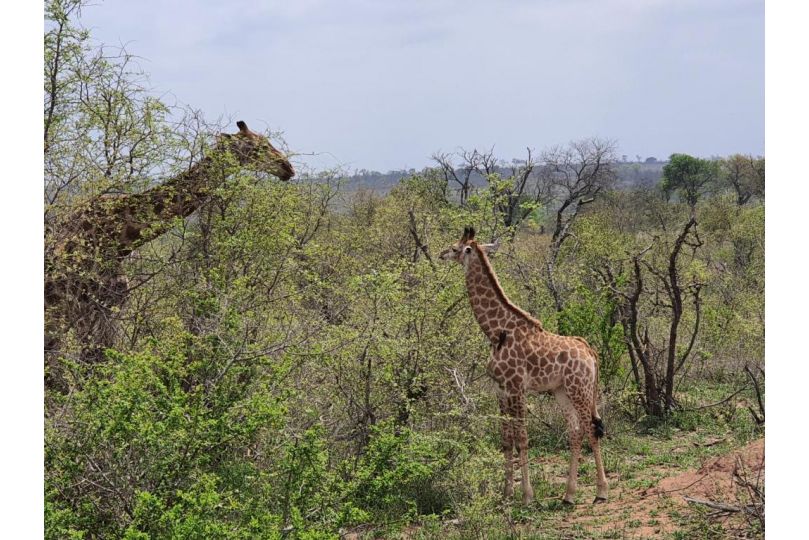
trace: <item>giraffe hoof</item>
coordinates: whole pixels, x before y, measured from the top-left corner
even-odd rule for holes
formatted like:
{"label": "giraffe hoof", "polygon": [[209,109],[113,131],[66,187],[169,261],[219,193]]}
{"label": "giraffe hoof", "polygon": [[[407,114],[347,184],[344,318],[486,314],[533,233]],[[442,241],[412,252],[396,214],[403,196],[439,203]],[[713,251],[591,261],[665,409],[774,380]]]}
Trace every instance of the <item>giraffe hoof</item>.
{"label": "giraffe hoof", "polygon": [[568,507],[572,507],[575,506],[575,503],[567,499],[563,499],[562,502],[563,505]]}
{"label": "giraffe hoof", "polygon": [[593,504],[598,504],[605,503],[607,502],[607,498],[605,497],[598,496],[594,499]]}

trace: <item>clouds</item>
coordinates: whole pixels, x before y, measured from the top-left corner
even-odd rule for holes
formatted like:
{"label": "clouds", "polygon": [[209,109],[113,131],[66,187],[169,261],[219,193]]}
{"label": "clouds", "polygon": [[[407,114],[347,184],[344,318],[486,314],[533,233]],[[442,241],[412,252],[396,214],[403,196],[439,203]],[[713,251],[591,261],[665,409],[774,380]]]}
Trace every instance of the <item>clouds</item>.
{"label": "clouds", "polygon": [[622,153],[663,156],[678,150],[703,155],[763,151],[763,6],[762,2],[589,0],[529,2],[393,1],[197,2],[109,1],[85,10],[85,23],[96,27],[95,35],[107,42],[132,41],[131,52],[147,57],[153,84],[214,117],[227,112],[285,131],[290,147],[301,152],[330,152],[341,162],[361,168],[422,167],[433,151],[461,146],[496,146],[503,157],[517,156],[526,145],[537,148],[579,137],[599,135],[618,139]]}

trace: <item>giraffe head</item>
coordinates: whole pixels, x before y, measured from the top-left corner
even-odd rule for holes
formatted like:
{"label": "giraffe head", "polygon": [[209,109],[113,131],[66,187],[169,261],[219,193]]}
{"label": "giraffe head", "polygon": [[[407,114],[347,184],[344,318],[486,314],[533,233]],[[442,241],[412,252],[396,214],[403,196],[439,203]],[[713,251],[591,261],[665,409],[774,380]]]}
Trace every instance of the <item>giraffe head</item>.
{"label": "giraffe head", "polygon": [[258,134],[250,130],[244,121],[237,121],[239,132],[234,134],[221,133],[217,139],[217,148],[221,150],[228,150],[233,154],[241,165],[258,171],[272,174],[284,181],[290,180],[294,176],[295,171],[285,155],[272,146],[267,137]]}
{"label": "giraffe head", "polygon": [[475,254],[476,247],[478,247],[487,255],[495,252],[498,246],[497,244],[479,244],[475,239],[475,229],[471,227],[465,227],[463,234],[459,241],[443,251],[439,256],[440,259],[448,261],[455,261],[467,267],[468,263]]}

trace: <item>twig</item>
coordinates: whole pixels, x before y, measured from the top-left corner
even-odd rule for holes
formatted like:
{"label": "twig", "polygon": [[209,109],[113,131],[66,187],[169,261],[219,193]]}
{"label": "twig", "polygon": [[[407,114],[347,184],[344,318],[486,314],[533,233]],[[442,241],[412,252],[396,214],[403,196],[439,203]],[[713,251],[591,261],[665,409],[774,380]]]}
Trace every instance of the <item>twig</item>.
{"label": "twig", "polygon": [[685,496],[683,498],[686,502],[694,504],[703,505],[722,512],[731,513],[743,512],[748,513],[755,512],[751,505],[744,506],[742,507],[730,505],[723,503],[702,499]]}
{"label": "twig", "polygon": [[705,479],[709,475],[706,473],[699,478],[693,482],[684,487],[670,490],[660,491],[656,491],[656,495],[661,495],[681,491],[689,488],[700,482]]}
{"label": "twig", "polygon": [[409,229],[416,246],[416,252],[421,251],[433,269],[437,267],[436,266],[430,255],[428,247],[421,240],[418,235],[415,217],[413,209],[408,210],[409,225]]}
{"label": "twig", "polygon": [[715,403],[694,408],[690,409],[682,409],[683,412],[692,412],[701,410],[724,404],[747,388],[745,385],[744,387],[740,388],[725,398],[720,401]]}
{"label": "twig", "polygon": [[[758,380],[750,369],[748,365],[745,365],[745,371],[749,376],[753,384],[757,399],[760,416],[754,411],[752,406],[748,406],[748,409],[758,426],[764,424],[765,418],[765,411],[760,388]],[[763,375],[763,370],[759,369]]]}
{"label": "twig", "polygon": [[695,441],[692,443],[694,446],[701,447],[708,447],[716,445],[727,440],[727,436],[722,438],[715,439],[704,443],[700,443]]}

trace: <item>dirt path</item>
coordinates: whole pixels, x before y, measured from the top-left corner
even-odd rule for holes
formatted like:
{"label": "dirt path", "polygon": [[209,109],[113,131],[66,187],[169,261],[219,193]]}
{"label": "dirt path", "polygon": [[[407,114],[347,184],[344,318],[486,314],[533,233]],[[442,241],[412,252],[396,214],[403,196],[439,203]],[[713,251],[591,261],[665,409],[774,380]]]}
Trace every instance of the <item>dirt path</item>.
{"label": "dirt path", "polygon": [[[764,439],[759,439],[743,447],[716,458],[709,459],[698,469],[691,469],[673,476],[665,477],[653,487],[645,489],[627,490],[616,489],[608,503],[599,505],[579,504],[564,523],[571,530],[585,531],[591,535],[621,532],[621,538],[662,538],[682,529],[682,520],[686,519],[690,510],[684,496],[736,505],[740,503],[740,492],[733,480],[733,472],[738,462],[742,463],[748,474],[754,479],[760,474],[761,483],[764,477]],[[726,526],[731,527],[740,525],[741,516],[737,514],[727,518]]]}

